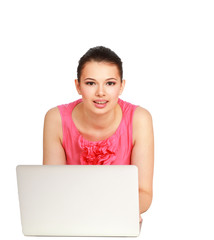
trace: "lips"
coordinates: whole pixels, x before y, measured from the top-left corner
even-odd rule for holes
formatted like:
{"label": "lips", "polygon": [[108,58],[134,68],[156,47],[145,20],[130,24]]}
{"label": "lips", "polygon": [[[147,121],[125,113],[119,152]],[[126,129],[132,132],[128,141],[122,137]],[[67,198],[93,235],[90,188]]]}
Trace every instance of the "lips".
{"label": "lips", "polygon": [[108,102],[109,101],[103,100],[95,100],[94,102],[93,100],[95,107],[100,108],[105,108]]}

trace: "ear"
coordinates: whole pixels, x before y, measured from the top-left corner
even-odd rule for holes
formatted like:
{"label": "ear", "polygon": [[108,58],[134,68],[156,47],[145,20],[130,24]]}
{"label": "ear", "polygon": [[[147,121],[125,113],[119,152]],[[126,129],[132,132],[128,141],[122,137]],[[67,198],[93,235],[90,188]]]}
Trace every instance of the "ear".
{"label": "ear", "polygon": [[123,79],[121,85],[120,91],[120,95],[121,95],[124,89],[126,81]]}
{"label": "ear", "polygon": [[75,83],[76,89],[79,95],[81,95],[81,91],[80,84],[78,81],[78,79],[75,79]]}

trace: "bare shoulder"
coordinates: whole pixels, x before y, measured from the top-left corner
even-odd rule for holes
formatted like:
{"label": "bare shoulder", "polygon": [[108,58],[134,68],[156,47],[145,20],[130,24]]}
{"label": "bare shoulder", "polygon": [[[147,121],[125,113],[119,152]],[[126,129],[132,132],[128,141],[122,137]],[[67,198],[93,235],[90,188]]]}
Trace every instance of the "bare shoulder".
{"label": "bare shoulder", "polygon": [[46,165],[59,164],[57,165],[66,164],[66,159],[64,150],[62,144],[62,140],[63,136],[62,129],[61,118],[60,113],[57,107],[56,107],[49,110],[48,111],[45,116],[44,124],[43,145],[43,164]]}
{"label": "bare shoulder", "polygon": [[61,140],[62,136],[62,129],[61,118],[60,113],[58,107],[54,107],[47,111],[46,115],[45,116],[44,125],[45,131],[46,129],[49,134],[51,130],[52,133],[54,133],[59,136]]}
{"label": "bare shoulder", "polygon": [[49,109],[46,114],[45,117],[46,120],[51,121],[60,121],[60,114],[58,108],[59,107],[56,107]]}
{"label": "bare shoulder", "polygon": [[133,120],[133,142],[137,141],[136,140],[136,139],[144,137],[146,135],[151,134],[149,135],[153,134],[153,126],[151,113],[146,109],[142,107],[137,107],[134,113]]}
{"label": "bare shoulder", "polygon": [[152,123],[152,118],[151,114],[148,110],[144,108],[139,106],[140,107],[137,107],[134,113],[133,120],[133,126],[138,125],[136,126],[147,124]]}

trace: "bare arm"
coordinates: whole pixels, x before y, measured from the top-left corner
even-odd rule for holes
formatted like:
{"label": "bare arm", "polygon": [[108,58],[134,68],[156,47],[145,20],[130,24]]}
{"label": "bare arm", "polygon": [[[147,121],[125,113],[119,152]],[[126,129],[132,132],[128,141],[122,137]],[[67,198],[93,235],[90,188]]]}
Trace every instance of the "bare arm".
{"label": "bare arm", "polygon": [[60,114],[58,108],[56,107],[57,108],[50,109],[46,114],[44,122],[43,141],[43,164],[46,165],[62,165],[66,164],[66,159],[64,150],[62,146],[62,127]]}
{"label": "bare arm", "polygon": [[138,107],[135,112],[133,120],[133,136],[134,146],[132,152],[131,160],[131,164],[138,166],[139,184],[139,198],[140,214],[148,210],[150,206],[152,201],[153,191],[153,179],[154,157],[154,141],[153,130],[152,117],[148,111],[140,107]]}

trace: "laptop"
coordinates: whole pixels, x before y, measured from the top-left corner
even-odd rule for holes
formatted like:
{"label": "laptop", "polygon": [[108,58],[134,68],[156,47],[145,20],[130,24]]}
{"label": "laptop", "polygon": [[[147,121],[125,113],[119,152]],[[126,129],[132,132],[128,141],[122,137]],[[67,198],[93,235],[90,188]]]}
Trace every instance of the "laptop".
{"label": "laptop", "polygon": [[22,231],[25,236],[130,236],[137,237],[140,233],[141,224],[139,224],[139,206],[138,183],[138,170],[136,166],[132,165],[20,165],[16,167],[17,177],[19,201],[21,217]]}

